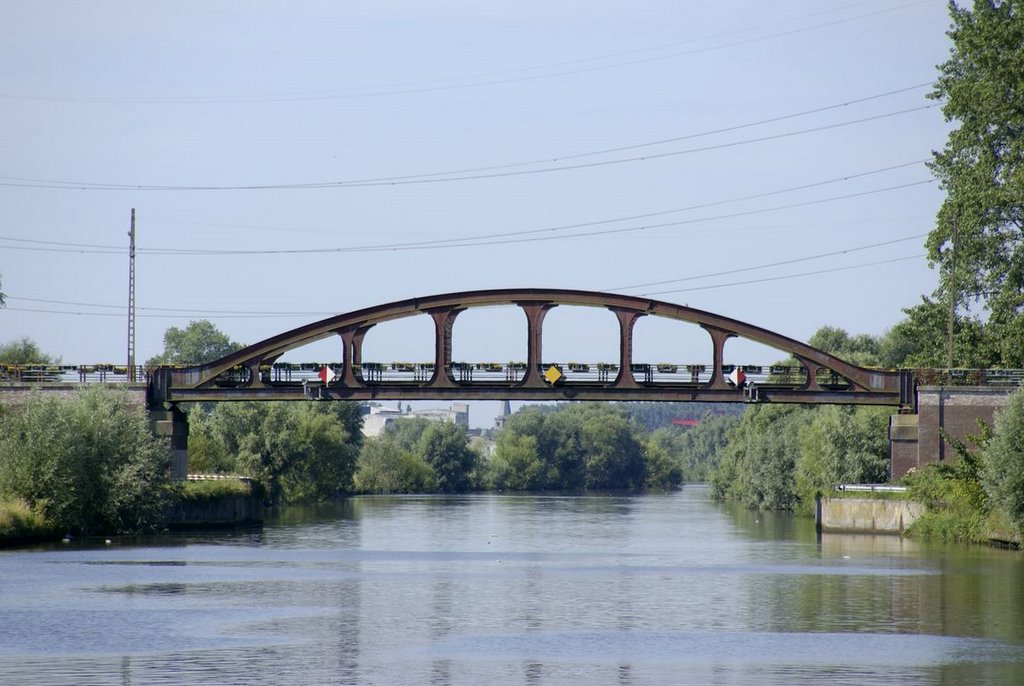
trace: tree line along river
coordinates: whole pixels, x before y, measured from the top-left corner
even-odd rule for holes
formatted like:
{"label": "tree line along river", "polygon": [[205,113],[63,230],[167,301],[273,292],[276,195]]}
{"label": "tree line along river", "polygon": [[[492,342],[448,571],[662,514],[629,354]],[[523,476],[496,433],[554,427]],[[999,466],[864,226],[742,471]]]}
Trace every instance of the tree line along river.
{"label": "tree line along river", "polygon": [[812,522],[777,513],[755,513],[712,502],[702,486],[667,495],[605,496],[507,495],[357,497],[329,507],[282,509],[259,530],[145,539],[87,540],[35,549],[0,551],[0,684],[396,684],[601,684],[903,684],[1018,683],[1024,668],[1024,561],[1019,553],[978,547],[924,545],[895,537],[816,535]]}

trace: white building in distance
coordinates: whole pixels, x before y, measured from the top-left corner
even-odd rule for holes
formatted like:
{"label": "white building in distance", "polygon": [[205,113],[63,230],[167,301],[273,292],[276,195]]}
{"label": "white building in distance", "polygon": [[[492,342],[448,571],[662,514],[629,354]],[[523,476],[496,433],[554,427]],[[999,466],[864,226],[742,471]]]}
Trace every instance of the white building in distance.
{"label": "white building in distance", "polygon": [[377,437],[381,435],[389,424],[400,418],[422,418],[432,421],[449,421],[469,429],[469,405],[465,403],[453,403],[450,409],[429,409],[413,410],[407,406],[405,410],[401,410],[401,402],[396,407],[369,406],[369,413],[364,416],[362,432],[365,437]]}

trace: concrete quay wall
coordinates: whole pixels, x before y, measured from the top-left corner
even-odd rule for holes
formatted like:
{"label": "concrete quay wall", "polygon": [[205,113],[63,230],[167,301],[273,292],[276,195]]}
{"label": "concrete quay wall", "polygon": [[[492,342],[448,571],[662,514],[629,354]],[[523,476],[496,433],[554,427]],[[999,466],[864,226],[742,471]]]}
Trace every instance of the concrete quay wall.
{"label": "concrete quay wall", "polygon": [[925,508],[923,504],[907,500],[872,498],[830,498],[820,497],[817,504],[817,526],[822,532],[883,534],[902,535],[910,525],[924,514]]}
{"label": "concrete quay wall", "polygon": [[244,496],[240,495],[193,501],[184,501],[176,503],[165,512],[166,525],[172,530],[199,528],[244,526],[263,523],[264,511],[262,500],[255,495]]}

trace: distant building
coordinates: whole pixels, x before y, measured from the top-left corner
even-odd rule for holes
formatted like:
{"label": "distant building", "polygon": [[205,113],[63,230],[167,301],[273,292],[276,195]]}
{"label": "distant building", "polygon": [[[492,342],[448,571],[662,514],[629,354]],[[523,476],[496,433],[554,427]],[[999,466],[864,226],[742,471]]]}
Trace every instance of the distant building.
{"label": "distant building", "polygon": [[369,406],[369,414],[364,416],[363,421],[362,432],[365,437],[376,437],[382,434],[388,425],[396,419],[403,416],[401,409],[389,408],[374,406]]}
{"label": "distant building", "polygon": [[495,430],[501,430],[504,426],[511,415],[510,401],[505,399],[502,403],[501,411],[495,418]]}
{"label": "distant building", "polygon": [[450,409],[432,409],[412,410],[409,406],[403,411],[399,402],[396,408],[377,406],[369,406],[369,413],[364,416],[362,433],[366,437],[376,437],[381,435],[389,424],[400,418],[422,418],[431,421],[449,421],[468,429],[469,425],[469,405],[465,403],[453,403]]}
{"label": "distant building", "polygon": [[700,420],[691,418],[674,418],[671,423],[676,426],[691,427],[695,427],[700,425]]}

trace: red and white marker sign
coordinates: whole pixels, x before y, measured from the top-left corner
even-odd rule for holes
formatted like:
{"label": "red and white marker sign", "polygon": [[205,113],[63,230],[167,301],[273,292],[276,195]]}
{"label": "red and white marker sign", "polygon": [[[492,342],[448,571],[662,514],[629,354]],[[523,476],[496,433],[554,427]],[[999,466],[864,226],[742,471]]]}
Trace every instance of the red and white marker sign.
{"label": "red and white marker sign", "polygon": [[730,382],[735,386],[739,387],[743,385],[745,381],[745,375],[742,369],[737,365],[727,377]]}
{"label": "red and white marker sign", "polygon": [[323,366],[320,370],[318,374],[320,380],[326,384],[331,382],[336,376],[335,372],[328,366]]}

